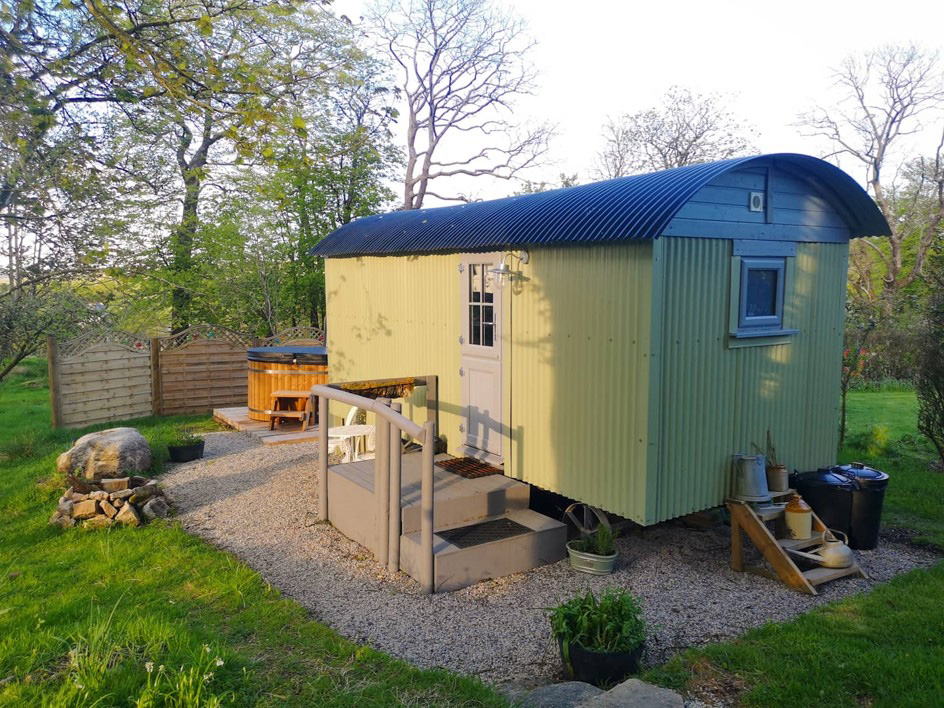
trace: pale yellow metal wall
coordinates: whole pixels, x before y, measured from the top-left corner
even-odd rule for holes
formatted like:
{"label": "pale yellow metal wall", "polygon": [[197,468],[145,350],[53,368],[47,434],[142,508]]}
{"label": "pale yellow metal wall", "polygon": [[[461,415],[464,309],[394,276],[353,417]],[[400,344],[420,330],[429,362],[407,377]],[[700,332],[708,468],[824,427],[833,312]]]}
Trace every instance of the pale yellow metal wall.
{"label": "pale yellow metal wall", "polygon": [[[647,524],[721,504],[729,491],[731,453],[750,450],[752,440],[762,445],[769,426],[782,459],[791,468],[808,469],[835,462],[847,245],[798,244],[785,311],[785,326],[801,330],[786,345],[729,347],[732,241],[708,239],[664,238],[653,241],[606,246],[534,249],[519,278],[505,284],[503,352],[503,414],[506,437],[505,472],[510,476]],[[329,369],[331,381],[436,374],[440,377],[440,432],[455,455],[461,442],[459,255],[327,259]],[[418,421],[425,420],[425,408],[408,405],[405,412]]]}
{"label": "pale yellow metal wall", "polygon": [[769,427],[780,459],[790,469],[810,469],[835,463],[838,434],[838,401],[848,244],[798,244],[792,271],[793,281],[785,300],[785,327],[800,330],[786,345],[731,347],[729,338],[731,293],[732,241],[695,238],[664,238],[657,241],[656,276],[662,283],[656,294],[656,310],[661,311],[662,331],[658,365],[659,395],[652,398],[658,452],[648,461],[656,493],[654,522],[721,504],[731,485],[731,453],[750,453],[752,441],[763,447]]}
{"label": "pale yellow metal wall", "polygon": [[522,267],[523,278],[506,287],[505,309],[507,334],[504,362],[505,395],[509,402],[511,452],[505,462],[506,474],[641,522],[646,520],[648,397],[652,278],[652,241],[617,245],[532,250],[529,264]]}
{"label": "pale yellow metal wall", "polygon": [[[452,255],[411,256],[326,259],[327,322],[327,344],[329,355],[329,381],[342,381],[435,374],[439,376],[440,418],[439,433],[447,439],[450,451],[454,451],[459,443],[461,396],[458,373],[459,349],[458,256]],[[425,392],[420,392],[415,405],[407,404],[404,412],[417,422],[425,421]]]}

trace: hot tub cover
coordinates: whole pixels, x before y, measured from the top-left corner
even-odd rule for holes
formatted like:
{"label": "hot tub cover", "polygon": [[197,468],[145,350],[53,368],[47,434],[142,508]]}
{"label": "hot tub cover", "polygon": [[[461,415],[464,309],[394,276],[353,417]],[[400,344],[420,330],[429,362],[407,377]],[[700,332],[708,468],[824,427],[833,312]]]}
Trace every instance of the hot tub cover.
{"label": "hot tub cover", "polygon": [[251,361],[306,364],[325,364],[327,360],[327,351],[326,347],[304,346],[284,346],[280,347],[263,347],[251,348],[247,350],[247,359]]}

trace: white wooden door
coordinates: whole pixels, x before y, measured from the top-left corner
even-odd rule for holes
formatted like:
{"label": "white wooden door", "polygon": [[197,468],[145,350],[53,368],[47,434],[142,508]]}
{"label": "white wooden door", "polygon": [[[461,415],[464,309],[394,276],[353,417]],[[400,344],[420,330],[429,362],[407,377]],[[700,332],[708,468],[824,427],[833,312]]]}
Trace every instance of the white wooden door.
{"label": "white wooden door", "polygon": [[461,258],[460,267],[460,299],[462,310],[463,333],[460,337],[461,357],[460,374],[462,381],[464,419],[462,425],[464,453],[496,464],[502,463],[502,396],[501,357],[502,353],[501,292],[497,276],[488,271],[500,263],[500,254],[476,254]]}

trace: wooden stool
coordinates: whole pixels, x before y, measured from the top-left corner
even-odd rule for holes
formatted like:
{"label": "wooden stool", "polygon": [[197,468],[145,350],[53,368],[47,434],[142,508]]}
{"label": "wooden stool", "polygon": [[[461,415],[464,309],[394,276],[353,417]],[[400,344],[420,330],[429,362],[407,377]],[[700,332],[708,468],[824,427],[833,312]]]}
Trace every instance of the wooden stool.
{"label": "wooden stool", "polygon": [[277,421],[288,418],[301,420],[302,431],[307,430],[309,424],[314,416],[312,397],[310,391],[288,390],[277,390],[271,393],[271,405],[269,423],[269,429],[273,431]]}

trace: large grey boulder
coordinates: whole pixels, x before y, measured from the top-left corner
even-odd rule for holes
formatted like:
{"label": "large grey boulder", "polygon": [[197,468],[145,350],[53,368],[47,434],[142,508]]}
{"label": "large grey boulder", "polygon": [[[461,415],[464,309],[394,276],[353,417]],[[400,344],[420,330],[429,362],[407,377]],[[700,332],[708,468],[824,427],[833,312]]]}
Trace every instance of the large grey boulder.
{"label": "large grey boulder", "polygon": [[551,684],[539,687],[529,692],[520,703],[524,708],[574,708],[599,695],[605,693],[602,689],[587,683],[576,681],[570,681],[561,683]]}
{"label": "large grey boulder", "polygon": [[142,472],[150,467],[152,458],[150,448],[146,440],[136,429],[126,427],[105,430],[87,434],[78,439],[71,449],[61,454],[57,460],[57,469],[64,474],[74,474],[89,480],[122,477],[127,473]]}
{"label": "large grey boulder", "polygon": [[596,696],[581,704],[581,708],[683,708],[684,702],[682,696],[673,691],[646,683],[638,679],[630,679],[623,682],[606,692]]}

